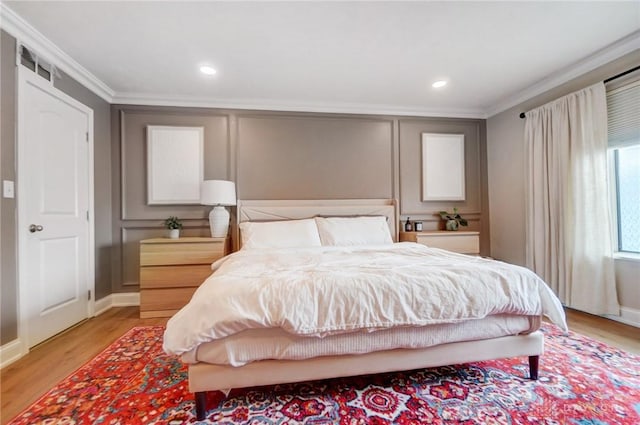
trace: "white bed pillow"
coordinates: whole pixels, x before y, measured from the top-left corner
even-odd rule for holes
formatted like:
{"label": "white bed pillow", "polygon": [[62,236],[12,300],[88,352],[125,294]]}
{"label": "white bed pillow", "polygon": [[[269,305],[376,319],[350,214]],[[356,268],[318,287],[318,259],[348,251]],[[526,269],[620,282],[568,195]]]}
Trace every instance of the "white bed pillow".
{"label": "white bed pillow", "polygon": [[367,245],[389,244],[393,243],[386,217],[382,216],[359,216],[355,217],[315,217],[321,242],[323,246],[344,246]]}
{"label": "white bed pillow", "polygon": [[316,223],[313,219],[303,219],[301,220],[289,220],[266,222],[246,222],[240,223],[240,231],[242,243],[242,249],[283,248],[296,248],[317,247],[321,246],[321,243]]}

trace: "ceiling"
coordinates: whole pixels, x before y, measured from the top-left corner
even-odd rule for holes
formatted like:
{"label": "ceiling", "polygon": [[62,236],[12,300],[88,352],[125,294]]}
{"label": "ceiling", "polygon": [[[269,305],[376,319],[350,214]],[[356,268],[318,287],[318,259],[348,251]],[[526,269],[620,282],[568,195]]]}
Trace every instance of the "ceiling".
{"label": "ceiling", "polygon": [[[101,86],[113,103],[131,103],[336,112],[386,113],[412,115],[486,117],[512,106],[544,81],[557,81],[567,70],[579,63],[589,67],[588,58],[627,37],[640,48],[640,2],[210,2],[116,2],[4,1],[10,12],[17,15],[74,61]],[[204,63],[217,68],[216,76],[205,76],[197,69]],[[433,89],[430,84],[442,78],[450,83],[442,89]]]}

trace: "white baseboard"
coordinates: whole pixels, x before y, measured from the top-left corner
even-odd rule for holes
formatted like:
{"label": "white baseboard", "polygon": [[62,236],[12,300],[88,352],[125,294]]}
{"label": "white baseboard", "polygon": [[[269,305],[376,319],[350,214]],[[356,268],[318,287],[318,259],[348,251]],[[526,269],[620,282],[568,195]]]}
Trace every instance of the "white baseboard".
{"label": "white baseboard", "polygon": [[0,369],[5,367],[14,362],[23,356],[23,345],[19,338],[1,346],[0,347]]}
{"label": "white baseboard", "polygon": [[[94,313],[96,317],[113,307],[138,306],[140,305],[140,295],[137,291],[136,293],[119,293],[111,294],[94,302]],[[0,347],[0,369],[16,361],[29,351],[24,349],[23,345],[19,338],[1,346]]]}
{"label": "white baseboard", "polygon": [[112,307],[112,295],[109,295],[95,301],[94,306],[94,315],[97,316],[103,313]]}
{"label": "white baseboard", "polygon": [[140,294],[137,292],[133,293],[114,293],[100,299],[95,302],[95,315],[97,316],[105,312],[113,307],[138,306],[140,305]]}
{"label": "white baseboard", "polygon": [[621,316],[607,315],[604,316],[610,319],[629,325],[640,328],[640,309],[636,309],[628,307],[621,306]]}

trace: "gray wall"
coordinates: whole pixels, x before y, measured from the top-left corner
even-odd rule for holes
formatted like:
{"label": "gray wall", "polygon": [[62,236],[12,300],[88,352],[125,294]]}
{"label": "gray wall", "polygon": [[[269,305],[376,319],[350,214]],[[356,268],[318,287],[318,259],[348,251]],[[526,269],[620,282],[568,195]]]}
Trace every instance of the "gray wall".
{"label": "gray wall", "polygon": [[[16,274],[17,265],[16,212],[16,204],[15,199],[6,199],[0,195],[0,242],[1,246],[0,271],[0,345],[17,338],[17,297]],[[16,96],[15,55],[16,50],[15,39],[2,30],[0,33],[0,179],[15,181],[15,150],[16,112],[15,108]]]}
{"label": "gray wall", "polygon": [[[138,290],[138,241],[145,238],[165,235],[160,223],[169,215],[177,215],[185,221],[186,235],[208,235],[207,217],[209,209],[201,206],[146,206],[146,125],[205,126],[205,179],[230,179],[236,181],[239,199],[329,199],[352,198],[395,198],[399,200],[401,217],[426,220],[425,229],[436,229],[440,224],[436,211],[457,206],[470,221],[470,229],[481,230],[482,253],[489,254],[485,120],[414,118],[385,116],[275,112],[113,105],[112,109],[113,195],[113,292],[130,292]],[[463,202],[420,202],[420,145],[422,132],[448,132],[465,134],[465,151],[467,200]]]}
{"label": "gray wall", "polygon": [[[111,145],[109,104],[63,73],[54,80],[54,86],[94,110],[94,152],[95,212],[96,300],[111,293],[111,208]],[[17,282],[16,275],[17,265],[16,206],[15,199],[0,198],[2,258],[2,266],[0,287],[1,293],[1,324],[0,345],[17,338]],[[15,108],[17,89],[15,58],[16,46],[14,38],[2,30],[0,55],[1,73],[1,107],[0,115],[1,123],[1,176],[3,180],[16,180],[15,157],[16,139],[15,127],[17,115]]]}
{"label": "gray wall", "polygon": [[146,125],[202,126],[204,129],[205,179],[230,179],[229,117],[226,113],[202,109],[141,107],[129,106],[125,107],[111,106],[112,142],[112,227],[112,292],[138,292],[139,240],[154,237],[160,237],[166,235],[161,223],[171,214],[182,218],[184,225],[182,236],[209,236],[209,228],[206,219],[209,210],[203,206],[191,205],[146,205]]}
{"label": "gray wall", "polygon": [[385,117],[378,118],[311,115],[242,115],[237,118],[237,178],[239,197],[245,199],[312,199],[343,198],[392,198],[394,191],[393,184],[394,154],[393,120]]}
{"label": "gray wall", "polygon": [[[437,211],[457,206],[470,222],[470,229],[481,230],[481,252],[489,254],[489,233],[485,120],[331,114],[299,113],[110,105],[64,74],[55,81],[55,86],[94,110],[96,299],[118,292],[134,292],[138,290],[138,240],[163,235],[162,222],[168,215],[177,215],[185,220],[185,235],[208,235],[208,224],[206,219],[209,209],[201,206],[146,206],[146,125],[205,126],[205,179],[230,179],[236,181],[240,199],[268,199],[395,198],[400,201],[401,219],[424,220],[426,230],[440,227]],[[466,134],[465,147],[467,201],[462,202],[420,202],[420,136],[421,132],[453,132]],[[16,222],[15,200],[0,199],[1,265],[1,345],[17,337]],[[15,110],[16,90],[15,39],[2,31],[1,58],[1,109],[0,172],[2,179],[15,180]]]}
{"label": "gray wall", "polygon": [[[400,158],[399,164],[400,174],[399,178],[400,186],[399,194],[400,206],[400,215],[423,221],[425,230],[442,229],[442,223],[437,212],[443,210],[451,211],[453,207],[458,207],[462,216],[468,220],[470,226],[464,230],[480,230],[480,250],[482,255],[489,255],[489,208],[487,184],[486,155],[486,129],[484,120],[436,119],[422,119],[406,118],[399,121]],[[465,201],[421,202],[422,189],[421,182],[421,136],[422,132],[433,133],[446,133],[465,134],[465,173],[466,197]]]}
{"label": "gray wall", "polygon": [[[524,265],[525,261],[525,222],[524,125],[525,120],[519,118],[519,113],[530,110],[543,104],[634,67],[640,65],[640,49],[632,53],[570,81],[492,117],[487,120],[487,141],[489,202],[491,206],[490,214],[491,230],[490,234],[491,256],[507,262]],[[620,302],[623,306],[640,310],[640,287],[637,283],[637,277],[640,273],[640,261],[616,260],[616,277]]]}

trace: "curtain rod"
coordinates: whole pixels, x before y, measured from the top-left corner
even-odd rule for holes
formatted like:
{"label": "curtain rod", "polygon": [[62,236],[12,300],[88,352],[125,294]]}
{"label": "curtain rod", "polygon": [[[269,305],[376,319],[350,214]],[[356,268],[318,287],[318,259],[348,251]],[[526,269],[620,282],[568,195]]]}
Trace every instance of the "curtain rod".
{"label": "curtain rod", "polygon": [[[640,70],[640,65],[625,71],[606,79],[603,81],[605,84],[609,82],[624,76],[638,70]],[[526,113],[522,112],[518,116],[522,119],[524,119],[526,115],[524,114]]]}
{"label": "curtain rod", "polygon": [[616,75],[604,80],[604,83],[607,83],[613,80],[617,79],[635,71],[640,70],[640,66],[636,66],[636,67],[630,69],[626,71],[620,73]]}

